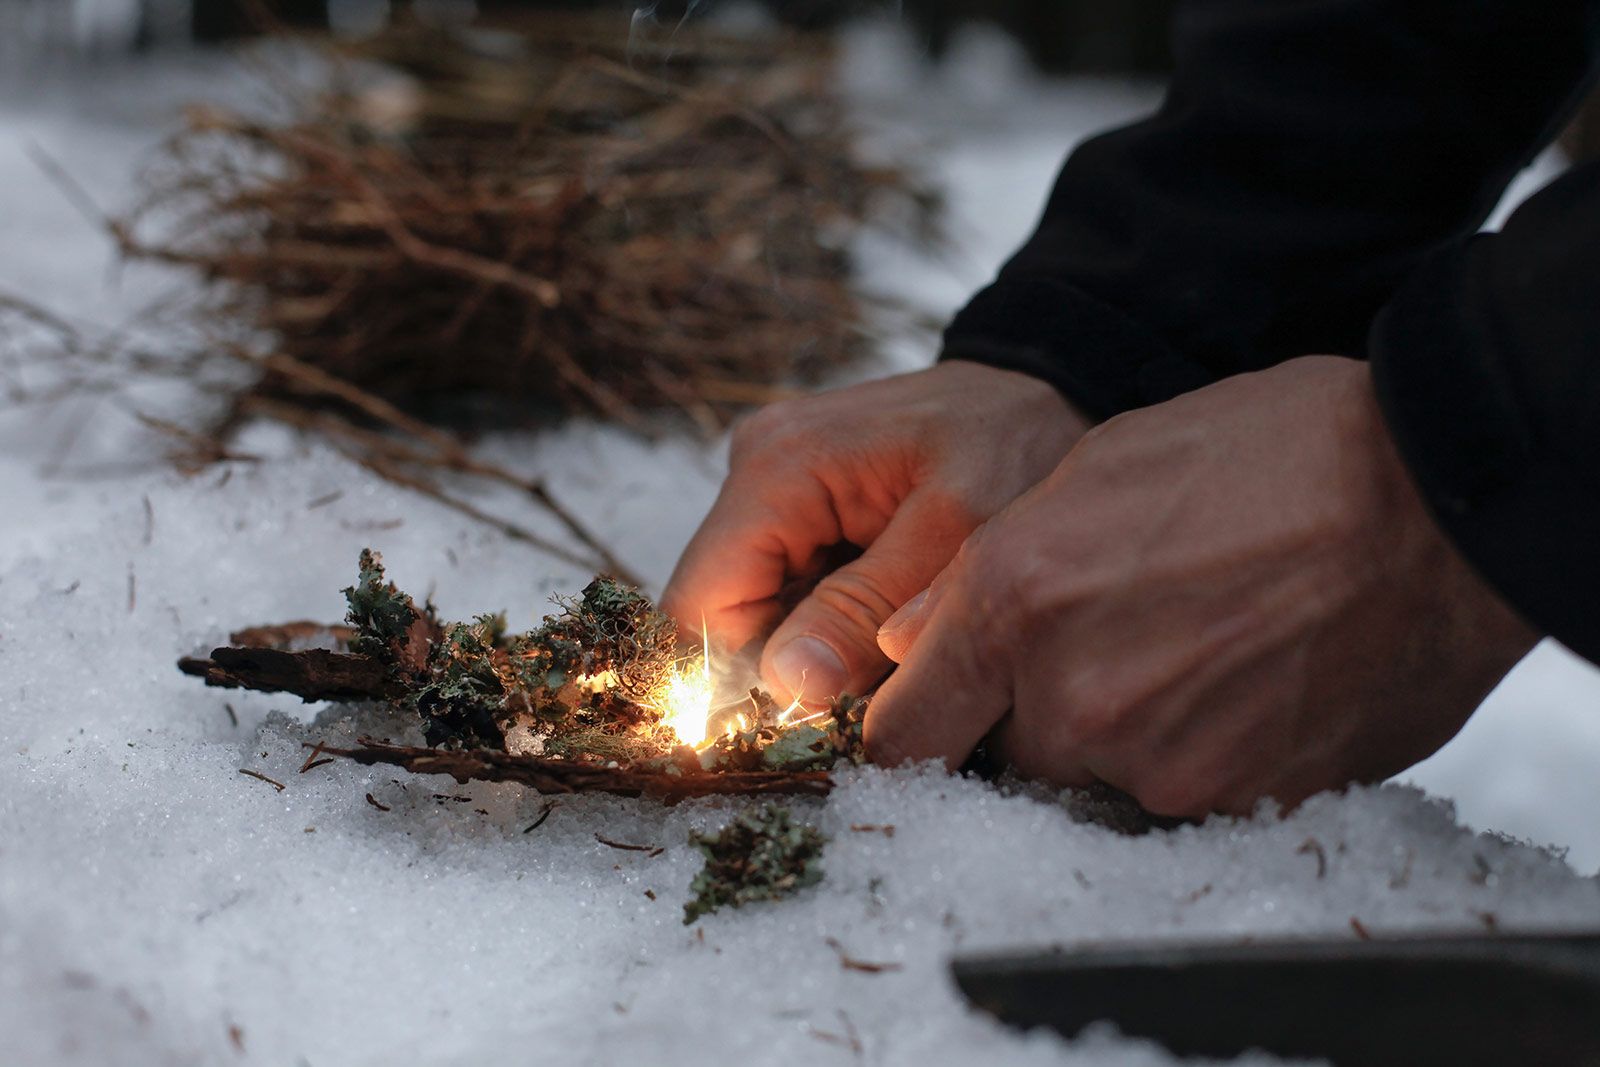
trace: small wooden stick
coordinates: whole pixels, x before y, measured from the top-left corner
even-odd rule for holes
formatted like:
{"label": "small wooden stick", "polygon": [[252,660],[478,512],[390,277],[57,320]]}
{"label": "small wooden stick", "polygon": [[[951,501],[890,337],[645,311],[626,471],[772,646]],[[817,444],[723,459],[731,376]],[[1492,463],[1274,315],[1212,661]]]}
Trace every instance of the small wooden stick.
{"label": "small wooden stick", "polygon": [[718,795],[826,795],[833,787],[827,771],[797,771],[708,772],[697,774],[672,774],[572,761],[513,755],[490,749],[462,751],[396,745],[361,737],[356,748],[347,749],[324,746],[323,752],[370,765],[379,763],[400,766],[415,774],[448,774],[461,784],[471,781],[512,781],[549,794],[600,792],[632,797],[650,796],[672,805],[684,799]]}

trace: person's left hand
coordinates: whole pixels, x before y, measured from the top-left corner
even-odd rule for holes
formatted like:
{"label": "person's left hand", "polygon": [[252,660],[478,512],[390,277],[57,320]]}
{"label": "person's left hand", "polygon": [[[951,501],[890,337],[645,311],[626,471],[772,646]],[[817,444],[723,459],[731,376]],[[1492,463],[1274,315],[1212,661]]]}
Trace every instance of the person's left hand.
{"label": "person's left hand", "polygon": [[1434,751],[1455,734],[1484,696],[1536,639],[1449,545],[1426,511],[1387,435],[1365,363],[1334,357],[1306,357],[1111,420],[1084,437],[1053,474],[974,534],[924,598],[905,607],[879,634],[885,653],[903,663],[870,703],[865,725],[868,750],[879,763],[939,757],[956,767],[982,740],[1024,774],[1072,785],[1098,779],[1129,792],[1153,813],[1180,815],[1249,811],[1262,796],[1292,804],[1317,791],[1390,776]]}

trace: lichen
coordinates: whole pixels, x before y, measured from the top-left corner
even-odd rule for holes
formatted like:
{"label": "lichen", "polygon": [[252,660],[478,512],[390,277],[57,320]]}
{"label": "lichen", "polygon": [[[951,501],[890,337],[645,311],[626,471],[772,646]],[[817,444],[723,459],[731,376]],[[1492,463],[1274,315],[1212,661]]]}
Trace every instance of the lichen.
{"label": "lichen", "polygon": [[350,642],[351,651],[391,663],[396,659],[398,646],[404,643],[410,628],[419,616],[409,596],[400,591],[392,582],[386,582],[380,554],[370,549],[362,549],[359,560],[359,574],[356,584],[343,590],[348,605],[347,620],[357,630]]}
{"label": "lichen", "polygon": [[787,723],[788,713],[766,693],[753,689],[744,729],[731,729],[698,752],[681,746],[653,701],[679,660],[676,623],[637,590],[607,576],[596,577],[576,597],[555,599],[557,609],[528,633],[511,634],[503,614],[480,615],[468,623],[441,623],[430,603],[421,609],[386,576],[379,555],[369,549],[361,553],[358,581],[344,591],[353,628],[352,650],[382,662],[397,693],[395,703],[416,714],[428,746],[460,750],[493,749],[514,754],[609,762],[676,774],[716,771],[803,771],[827,769],[840,760],[861,762],[860,726],[864,702],[842,696],[823,714],[801,723]]}
{"label": "lichen", "polygon": [[676,656],[677,628],[671,617],[658,610],[644,594],[608,576],[599,576],[589,583],[578,598],[557,598],[556,603],[564,609],[561,614],[546,617],[542,631],[543,639],[578,651],[582,673],[594,677],[609,672],[616,676],[621,692],[635,701],[645,699],[663,682]]}
{"label": "lichen", "polygon": [[399,702],[418,714],[427,744],[435,747],[508,749],[508,743],[521,752],[536,751],[569,758],[634,759],[666,755],[674,746],[670,732],[658,727],[660,713],[647,705],[646,697],[671,668],[676,652],[676,624],[639,592],[608,576],[596,577],[577,598],[557,598],[559,609],[526,634],[510,634],[503,614],[481,615],[469,623],[439,624],[430,605],[422,610],[386,576],[378,553],[363,550],[356,584],[344,590],[355,632],[350,648],[385,663],[403,693]]}
{"label": "lichen", "polygon": [[761,763],[766,769],[800,770],[831,766],[836,757],[827,731],[808,724],[801,724],[780,732],[760,753]]}
{"label": "lichen", "polygon": [[410,695],[411,702],[423,719],[425,740],[433,747],[448,743],[458,746],[483,747],[504,747],[508,717],[505,713],[507,688],[495,658],[505,659],[503,652],[494,645],[495,630],[481,618],[476,624],[456,624],[449,627],[442,642],[436,646],[428,661],[433,678]]}
{"label": "lichen", "polygon": [[795,822],[787,808],[772,803],[738,815],[718,833],[706,835],[691,832],[689,841],[705,855],[705,863],[690,885],[691,898],[685,906],[684,924],[723,907],[741,907],[748,903],[778,899],[821,880],[823,874],[821,860],[827,837],[814,828]]}

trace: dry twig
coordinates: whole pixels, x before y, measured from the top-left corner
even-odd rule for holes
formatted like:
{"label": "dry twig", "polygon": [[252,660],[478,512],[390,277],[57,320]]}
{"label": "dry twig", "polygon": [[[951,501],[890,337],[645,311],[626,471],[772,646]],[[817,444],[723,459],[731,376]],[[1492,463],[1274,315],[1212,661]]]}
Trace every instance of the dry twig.
{"label": "dry twig", "polygon": [[576,761],[512,755],[487,749],[460,751],[396,745],[370,738],[359,738],[357,748],[322,747],[325,754],[348,758],[364,764],[390,764],[417,774],[447,774],[463,785],[469,781],[514,781],[546,794],[601,792],[631,797],[650,796],[671,804],[689,798],[719,795],[825,795],[833,788],[829,773],[824,771],[783,772],[770,771],[675,774],[642,771]]}

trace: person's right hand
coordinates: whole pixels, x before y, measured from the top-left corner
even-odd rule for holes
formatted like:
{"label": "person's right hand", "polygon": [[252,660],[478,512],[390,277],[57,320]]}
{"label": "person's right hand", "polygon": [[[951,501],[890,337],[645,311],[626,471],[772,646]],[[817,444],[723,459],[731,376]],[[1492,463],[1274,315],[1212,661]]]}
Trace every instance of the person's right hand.
{"label": "person's right hand", "polygon": [[[904,602],[928,586],[975,529],[1047,475],[1090,426],[1052,386],[1024,374],[953,360],[930,369],[762,408],[734,429],[729,473],[717,501],[684,552],[662,598],[663,608],[691,628],[702,618],[717,641],[737,649],[773,630],[761,659],[762,676],[777,696],[821,700],[845,692],[862,693],[883,676],[891,665],[878,646],[877,630]],[[825,576],[785,620],[779,594],[792,580],[814,573],[820,554],[842,542],[861,547],[863,555]]]}

